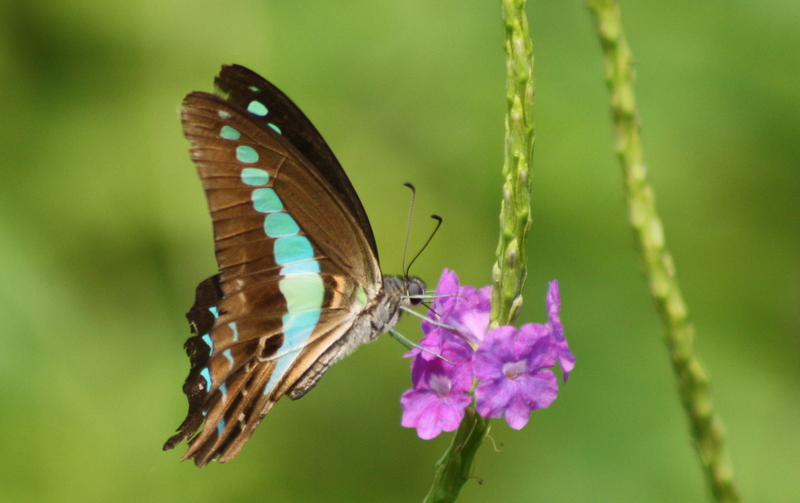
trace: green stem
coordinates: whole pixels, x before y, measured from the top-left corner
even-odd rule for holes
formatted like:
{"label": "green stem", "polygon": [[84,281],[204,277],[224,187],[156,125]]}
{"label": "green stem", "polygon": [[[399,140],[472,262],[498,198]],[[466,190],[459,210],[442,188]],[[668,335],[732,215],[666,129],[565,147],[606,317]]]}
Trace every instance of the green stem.
{"label": "green stem", "polygon": [[[503,0],[503,14],[505,29],[505,48],[507,59],[507,100],[505,161],[502,172],[504,179],[500,216],[500,234],[496,262],[493,269],[492,309],[489,328],[515,323],[522,304],[522,291],[527,273],[526,252],[527,235],[531,225],[530,192],[530,166],[533,153],[533,62],[532,47],[525,10],[526,0]],[[437,463],[433,483],[424,503],[447,503],[455,501],[461,488],[470,477],[473,459],[489,430],[489,421],[476,413],[474,407],[470,406],[448,449]]]}
{"label": "green stem", "polygon": [[489,420],[482,418],[471,405],[466,409],[464,418],[459,428],[456,432],[449,447],[435,465],[434,481],[424,503],[447,503],[455,501],[462,487],[471,476],[472,461],[489,430]]}
{"label": "green stem", "polygon": [[505,49],[507,57],[507,99],[505,159],[503,169],[504,180],[500,216],[500,235],[493,272],[492,308],[490,328],[514,323],[522,304],[522,290],[527,274],[526,242],[531,223],[531,187],[530,166],[533,154],[534,139],[533,128],[533,99],[534,91],[532,47],[525,10],[525,0],[503,0],[503,11],[505,23]]}
{"label": "green stem", "polygon": [[629,215],[639,249],[643,256],[651,293],[654,299],[677,380],[681,400],[688,418],[693,439],[713,497],[717,502],[734,503],[740,500],[725,447],[724,428],[713,406],[708,377],[700,361],[694,346],[694,330],[688,316],[688,310],[680,292],[673,261],[666,247],[663,228],[655,206],[653,190],[647,179],[640,138],[640,129],[633,88],[632,57],[624,35],[619,6],[617,0],[590,0],[590,8],[593,13],[604,56],[606,81],[610,91],[612,112],[616,136],[616,152],[623,170]]}

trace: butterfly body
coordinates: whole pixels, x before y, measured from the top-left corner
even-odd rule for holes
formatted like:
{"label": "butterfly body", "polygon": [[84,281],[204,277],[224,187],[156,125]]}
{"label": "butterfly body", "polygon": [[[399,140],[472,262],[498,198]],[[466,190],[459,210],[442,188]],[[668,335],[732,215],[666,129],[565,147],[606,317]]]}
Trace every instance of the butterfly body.
{"label": "butterfly body", "polygon": [[191,439],[185,456],[201,467],[214,458],[224,462],[234,458],[274,403],[284,394],[297,400],[315,385],[330,365],[395,326],[403,309],[417,303],[413,297],[422,294],[425,285],[417,278],[382,276],[377,250],[368,218],[350,182],[329,147],[303,113],[277,88],[245,67],[225,65],[215,83],[228,97],[196,92],[185,97],[182,113],[183,132],[193,145],[191,153],[204,187],[213,223],[216,256],[220,272],[199,284],[194,305],[187,314],[194,335],[184,344],[192,367],[183,389],[189,400],[189,413],[177,433],[163,447],[170,450],[183,439]]}

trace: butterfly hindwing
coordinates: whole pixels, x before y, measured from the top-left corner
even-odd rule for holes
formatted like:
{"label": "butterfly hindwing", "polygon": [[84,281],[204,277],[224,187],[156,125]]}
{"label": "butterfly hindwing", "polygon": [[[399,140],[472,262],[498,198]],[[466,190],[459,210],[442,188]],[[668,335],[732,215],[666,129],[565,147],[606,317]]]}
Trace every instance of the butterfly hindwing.
{"label": "butterfly hindwing", "polygon": [[[233,403],[226,403],[227,398],[219,394],[209,409],[207,424],[217,424],[216,429],[206,428],[193,440],[184,458],[195,457],[196,462],[204,464],[209,458],[218,457],[218,462],[227,462],[235,457],[263,418],[279,398],[287,393],[291,395],[290,390],[309,369],[304,365],[293,364],[268,394],[261,391],[269,388],[269,381],[281,363],[280,359],[263,362],[255,360],[240,370],[238,375],[229,378],[228,397],[233,397]],[[350,327],[344,321],[326,331],[311,344],[302,350],[296,361],[314,363],[343,336]],[[299,398],[301,394],[292,398]]]}

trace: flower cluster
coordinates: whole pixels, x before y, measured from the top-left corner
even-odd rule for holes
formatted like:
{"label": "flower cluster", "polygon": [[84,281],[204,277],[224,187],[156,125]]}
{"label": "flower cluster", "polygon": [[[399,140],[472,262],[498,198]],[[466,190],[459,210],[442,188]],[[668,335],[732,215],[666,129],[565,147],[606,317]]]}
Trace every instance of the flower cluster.
{"label": "flower cluster", "polygon": [[477,288],[460,285],[456,273],[445,269],[437,287],[433,304],[427,319],[422,322],[424,336],[417,347],[405,356],[414,358],[411,367],[413,388],[403,394],[401,400],[403,409],[402,426],[416,428],[421,439],[432,439],[443,431],[455,431],[463,419],[466,407],[472,402],[471,392],[475,383],[474,393],[477,413],[486,418],[504,417],[512,428],[521,429],[528,421],[530,411],[548,407],[556,398],[558,387],[555,375],[549,368],[560,362],[565,382],[576,360],[569,349],[559,317],[560,298],[557,280],[551,282],[546,300],[549,321],[545,324],[526,324],[518,330],[512,326],[503,326],[487,332],[489,323],[491,287]]}

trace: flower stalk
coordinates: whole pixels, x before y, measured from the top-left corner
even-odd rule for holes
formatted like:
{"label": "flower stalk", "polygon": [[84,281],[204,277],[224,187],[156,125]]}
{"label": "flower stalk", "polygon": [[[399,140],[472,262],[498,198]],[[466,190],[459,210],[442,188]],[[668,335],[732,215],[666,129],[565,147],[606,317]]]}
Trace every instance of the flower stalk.
{"label": "flower stalk", "polygon": [[663,228],[655,206],[653,189],[647,179],[640,137],[640,126],[634,96],[632,58],[623,30],[619,5],[616,0],[590,0],[590,8],[593,14],[604,57],[606,82],[611,94],[611,105],[616,138],[615,149],[624,174],[625,190],[630,219],[638,247],[643,256],[650,288],[663,329],[664,336],[678,384],[680,396],[709,488],[716,502],[735,503],[740,501],[725,446],[724,428],[713,406],[708,377],[694,347],[694,329],[689,319],[687,307],[680,292],[673,261],[666,247]]}
{"label": "flower stalk", "polygon": [[504,180],[500,216],[500,235],[493,272],[493,290],[490,329],[515,322],[522,305],[522,291],[527,273],[527,235],[531,225],[531,183],[530,170],[534,148],[533,107],[534,86],[533,73],[533,53],[525,8],[526,0],[503,0],[503,13],[505,28],[505,46],[507,69],[507,99],[505,160],[502,173]]}
{"label": "flower stalk", "polygon": [[439,503],[455,501],[461,488],[471,476],[472,462],[489,429],[488,425],[489,421],[476,413],[474,406],[470,405],[465,412],[465,416],[459,428],[454,435],[449,447],[435,465],[434,481],[423,503]]}
{"label": "flower stalk", "polygon": [[[500,236],[497,251],[497,260],[493,268],[493,280],[490,328],[514,324],[522,306],[522,292],[527,272],[526,242],[531,223],[530,195],[531,191],[530,172],[534,143],[532,106],[534,92],[532,47],[525,10],[526,0],[502,0],[505,35],[505,47],[507,66],[507,91],[508,109],[505,121],[506,127],[505,159],[502,172],[504,179],[500,216]],[[465,415],[448,448],[436,465],[433,484],[425,500],[426,503],[447,503],[455,501],[462,486],[470,477],[474,456],[489,431],[489,420],[482,417],[471,406],[466,409]]]}

